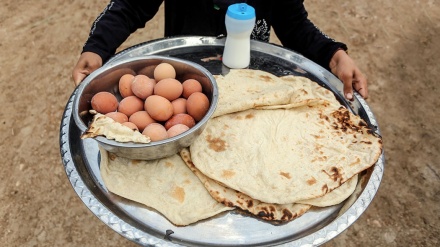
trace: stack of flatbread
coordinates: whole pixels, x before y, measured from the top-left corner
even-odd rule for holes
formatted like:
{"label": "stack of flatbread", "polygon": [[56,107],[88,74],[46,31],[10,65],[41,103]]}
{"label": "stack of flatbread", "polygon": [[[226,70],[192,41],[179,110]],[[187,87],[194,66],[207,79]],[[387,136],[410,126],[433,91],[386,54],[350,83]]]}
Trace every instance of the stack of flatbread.
{"label": "stack of flatbread", "polygon": [[332,92],[303,77],[288,76],[279,78],[269,73],[256,70],[239,69],[230,71],[226,76],[216,76],[220,96],[216,111],[203,132],[190,147],[171,157],[150,161],[132,160],[116,156],[101,149],[101,172],[105,184],[110,191],[123,197],[142,203],[159,211],[175,225],[187,225],[231,209],[244,210],[253,216],[273,223],[288,222],[302,215],[313,206],[324,207],[341,203],[352,194],[358,181],[359,174],[375,164],[381,153],[382,147],[381,138],[374,134],[360,117],[353,114],[338,102]]}

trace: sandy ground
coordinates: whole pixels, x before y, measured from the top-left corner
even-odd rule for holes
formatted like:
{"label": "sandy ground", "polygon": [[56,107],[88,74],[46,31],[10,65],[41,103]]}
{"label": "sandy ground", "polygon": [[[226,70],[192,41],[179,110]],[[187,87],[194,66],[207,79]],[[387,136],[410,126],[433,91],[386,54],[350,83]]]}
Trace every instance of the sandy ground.
{"label": "sandy ground", "polygon": [[[365,213],[347,230],[325,246],[440,246],[440,238],[440,103],[439,95],[440,59],[440,2],[436,0],[409,0],[333,1],[315,0],[305,2],[312,20],[327,34],[348,44],[352,56],[369,79],[370,98],[368,102],[376,116],[384,138],[386,161],[385,174],[379,192]],[[66,175],[60,158],[59,141],[59,125],[65,105],[74,88],[71,78],[71,70],[75,64],[92,22],[105,6],[107,1],[72,0],[68,1],[1,0],[0,17],[0,120],[0,165],[0,242],[2,246],[136,246],[109,228],[90,212],[75,193]],[[139,31],[124,43],[121,49],[148,40],[161,37],[163,33],[163,16],[161,11],[144,29]]]}

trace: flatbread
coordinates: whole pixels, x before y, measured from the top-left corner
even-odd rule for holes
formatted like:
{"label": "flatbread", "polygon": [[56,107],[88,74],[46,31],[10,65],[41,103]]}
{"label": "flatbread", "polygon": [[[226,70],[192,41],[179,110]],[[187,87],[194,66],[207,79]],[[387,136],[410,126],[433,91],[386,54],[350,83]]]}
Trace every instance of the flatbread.
{"label": "flatbread", "polygon": [[215,76],[219,91],[219,98],[217,108],[213,116],[214,117],[255,108],[264,109],[287,108],[295,107],[304,105],[327,104],[340,105],[332,93],[309,79],[304,77],[290,75],[282,77],[277,77],[274,75],[260,70],[242,69],[231,69],[226,76],[216,75]]}
{"label": "flatbread", "polygon": [[190,153],[188,149],[184,149],[179,153],[186,164],[202,182],[208,191],[214,199],[230,207],[236,207],[246,211],[252,214],[256,217],[265,220],[277,222],[288,222],[302,215],[311,208],[311,205],[291,203],[292,204],[271,204],[262,202],[254,199],[238,191],[229,188],[211,179],[199,171],[192,162],[190,157]]}
{"label": "flatbread", "polygon": [[340,186],[329,192],[320,197],[298,201],[297,203],[303,204],[307,204],[318,207],[326,207],[336,205],[348,199],[353,193],[357,187],[359,175],[357,173],[356,175],[349,179],[344,183]]}
{"label": "flatbread", "polygon": [[148,136],[142,135],[139,131],[135,131],[130,128],[119,123],[115,121],[111,118],[99,113],[95,113],[93,119],[88,129],[81,135],[81,139],[92,138],[98,136],[104,136],[108,139],[113,140],[120,142],[150,143],[150,139]]}
{"label": "flatbread", "polygon": [[199,171],[194,165],[192,161],[189,149],[185,148],[180,151],[180,155],[186,164],[202,182],[213,198],[227,206],[234,207],[244,210],[252,214],[256,217],[265,220],[284,223],[295,219],[307,212],[312,206],[321,207],[325,207],[335,205],[340,203],[347,199],[352,194],[356,187],[358,178],[358,174],[339,187],[321,197],[302,201],[301,202],[285,204],[277,204],[265,203],[250,197],[238,191],[236,191],[208,177]]}
{"label": "flatbread", "polygon": [[184,226],[213,216],[233,208],[227,207],[213,199],[200,181],[186,165],[178,154],[167,158],[149,161],[132,160],[120,157],[106,151],[100,147],[101,160],[100,167],[102,178],[107,189],[113,193],[120,196],[145,205],[155,209],[165,216],[168,220],[178,226]]}
{"label": "flatbread", "polygon": [[[381,140],[372,134],[360,121],[359,117],[352,115],[344,108],[329,112],[325,107],[316,107],[306,106],[292,109],[260,110],[249,110],[217,117],[209,121],[204,131],[190,147],[191,157],[196,167],[204,174],[217,181],[263,202],[283,204],[319,197],[336,188],[356,174],[370,167],[375,163],[381,152]],[[350,119],[343,117],[348,115]]]}

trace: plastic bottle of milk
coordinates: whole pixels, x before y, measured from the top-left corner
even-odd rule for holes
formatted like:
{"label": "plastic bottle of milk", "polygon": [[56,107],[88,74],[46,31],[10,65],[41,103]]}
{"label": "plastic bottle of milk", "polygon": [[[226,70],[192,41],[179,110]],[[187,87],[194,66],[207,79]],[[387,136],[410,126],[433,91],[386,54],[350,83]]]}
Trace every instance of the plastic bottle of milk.
{"label": "plastic bottle of milk", "polygon": [[225,22],[227,34],[222,60],[224,65],[230,68],[246,68],[250,62],[250,34],[251,34],[255,24],[255,9],[245,3],[237,3],[229,6],[225,17]]}

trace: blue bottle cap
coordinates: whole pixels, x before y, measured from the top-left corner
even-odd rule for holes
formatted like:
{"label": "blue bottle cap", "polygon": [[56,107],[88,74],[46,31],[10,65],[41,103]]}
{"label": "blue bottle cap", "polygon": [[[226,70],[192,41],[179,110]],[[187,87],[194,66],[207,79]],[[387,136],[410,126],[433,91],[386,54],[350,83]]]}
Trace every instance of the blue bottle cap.
{"label": "blue bottle cap", "polygon": [[235,19],[242,20],[247,20],[251,19],[255,17],[255,10],[252,6],[248,5],[245,3],[236,3],[238,4],[233,4],[229,6],[226,14],[230,17]]}

